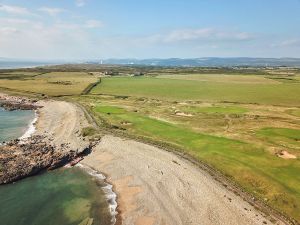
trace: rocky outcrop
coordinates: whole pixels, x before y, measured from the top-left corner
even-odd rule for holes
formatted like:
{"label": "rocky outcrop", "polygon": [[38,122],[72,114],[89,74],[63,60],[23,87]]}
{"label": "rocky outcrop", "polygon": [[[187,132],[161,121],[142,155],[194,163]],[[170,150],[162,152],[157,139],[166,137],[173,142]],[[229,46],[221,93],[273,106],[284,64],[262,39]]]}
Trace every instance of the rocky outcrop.
{"label": "rocky outcrop", "polygon": [[21,110],[35,110],[40,107],[33,104],[25,103],[20,103],[4,102],[0,102],[0,107],[1,107],[8,111]]}
{"label": "rocky outcrop", "polygon": [[45,141],[45,137],[41,136],[33,136],[24,142],[19,140],[10,141],[4,145],[0,145],[0,184],[5,184],[13,182],[28,176],[34,175],[44,170],[49,170],[57,168],[62,166],[76,159],[86,153],[90,149],[87,149],[81,153],[72,150],[64,151],[64,149],[68,149],[68,145],[54,146],[50,145]]}
{"label": "rocky outcrop", "polygon": [[0,93],[0,107],[2,107],[6,110],[10,111],[17,110],[35,110],[39,108],[40,107],[36,105],[37,100],[32,100],[27,98],[10,96],[6,95]]}

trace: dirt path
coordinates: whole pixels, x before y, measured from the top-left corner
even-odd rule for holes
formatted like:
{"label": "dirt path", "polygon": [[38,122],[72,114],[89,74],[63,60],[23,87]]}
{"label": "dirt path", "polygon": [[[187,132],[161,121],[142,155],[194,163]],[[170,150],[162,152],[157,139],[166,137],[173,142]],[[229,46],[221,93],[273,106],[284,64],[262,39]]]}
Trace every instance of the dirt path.
{"label": "dirt path", "polygon": [[118,202],[121,213],[122,220],[124,225],[208,225],[212,224],[216,225],[220,224],[224,225],[273,224],[249,204],[217,182],[207,173],[186,160],[180,158],[174,154],[145,144],[130,140],[126,140],[110,136],[105,136],[99,144],[95,147],[94,152],[84,159],[83,163],[100,171],[108,176],[108,181],[112,183],[118,195]]}

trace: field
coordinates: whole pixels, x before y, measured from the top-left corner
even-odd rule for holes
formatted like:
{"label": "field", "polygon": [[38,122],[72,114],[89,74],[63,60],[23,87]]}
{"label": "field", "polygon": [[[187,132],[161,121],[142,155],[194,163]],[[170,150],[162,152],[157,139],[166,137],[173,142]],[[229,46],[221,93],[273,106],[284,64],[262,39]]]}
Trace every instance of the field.
{"label": "field", "polygon": [[194,76],[195,80],[186,79],[184,75],[180,80],[178,75],[172,76],[171,74],[170,78],[161,77],[138,77],[132,78],[128,77],[108,78],[103,79],[102,84],[96,87],[90,94],[103,94],[140,97],[155,98],[174,101],[191,100],[217,102],[226,101],[230,102],[245,103],[270,104],[275,105],[300,106],[300,91],[298,82],[291,83],[279,82],[264,78],[259,79],[257,78],[253,79],[246,76],[242,76],[234,82],[228,82],[227,77],[217,76],[217,80],[213,74],[210,80],[206,75],[204,80],[200,79],[202,75]]}
{"label": "field", "polygon": [[36,94],[52,96],[73,95],[81,94],[88,86],[94,83],[98,80],[97,78],[84,72],[71,73],[65,72],[38,73],[35,72],[12,72],[8,73],[0,73],[0,90],[2,89],[14,92],[24,92],[30,94]]}
{"label": "field", "polygon": [[[12,78],[2,78],[0,73],[0,91],[14,90],[19,92],[45,94],[51,96],[63,96],[70,95],[69,99],[81,103],[93,115],[100,127],[119,135],[126,134],[146,140],[150,140],[184,152],[197,159],[211,166],[269,205],[300,222],[300,84],[299,75],[266,74],[264,70],[262,74],[222,74],[192,73],[177,73],[172,74],[174,69],[168,68],[160,72],[156,69],[149,76],[131,77],[127,76],[105,77],[89,92],[83,92],[97,82],[98,78],[86,72],[67,72],[27,73],[17,78],[19,73],[11,73]],[[84,132],[85,136],[94,135],[96,131],[88,127]]]}

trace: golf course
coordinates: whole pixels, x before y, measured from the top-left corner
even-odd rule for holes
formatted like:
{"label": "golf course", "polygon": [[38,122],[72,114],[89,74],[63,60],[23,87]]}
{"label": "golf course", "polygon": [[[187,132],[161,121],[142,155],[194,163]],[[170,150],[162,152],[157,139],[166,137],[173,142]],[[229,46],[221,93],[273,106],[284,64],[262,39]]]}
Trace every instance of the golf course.
{"label": "golf course", "polygon": [[73,102],[84,107],[98,125],[99,129],[86,128],[85,136],[97,136],[104,132],[109,132],[115,135],[128,137],[161,146],[173,151],[183,153],[218,172],[257,200],[296,221],[300,221],[300,110],[300,74],[296,73],[292,76],[265,74],[235,74],[167,73],[162,68],[161,71],[140,76],[121,75],[115,76],[106,76],[99,72],[23,72],[1,72],[0,77],[0,91],[22,95],[34,96],[38,98],[55,98]]}

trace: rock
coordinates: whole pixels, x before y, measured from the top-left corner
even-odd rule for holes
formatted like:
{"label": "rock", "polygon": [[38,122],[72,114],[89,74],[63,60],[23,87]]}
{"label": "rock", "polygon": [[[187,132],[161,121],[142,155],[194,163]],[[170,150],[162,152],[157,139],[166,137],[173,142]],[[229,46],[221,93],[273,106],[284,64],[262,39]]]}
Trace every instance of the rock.
{"label": "rock", "polygon": [[0,103],[0,107],[2,107],[6,110],[10,111],[19,110],[35,110],[39,108],[40,107],[31,102],[26,100],[15,101],[7,100],[1,100]]}
{"label": "rock", "polygon": [[45,140],[43,136],[33,136],[26,141],[26,143],[23,143],[18,140],[14,140],[9,142],[5,145],[0,146],[0,184],[5,184],[13,182],[19,180],[28,176],[34,175],[44,170],[53,169],[63,166],[73,160],[79,156],[76,152],[69,149],[68,151],[64,151],[60,148],[58,148],[48,144]]}

